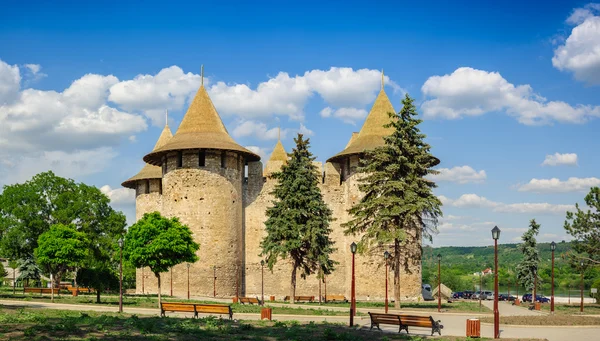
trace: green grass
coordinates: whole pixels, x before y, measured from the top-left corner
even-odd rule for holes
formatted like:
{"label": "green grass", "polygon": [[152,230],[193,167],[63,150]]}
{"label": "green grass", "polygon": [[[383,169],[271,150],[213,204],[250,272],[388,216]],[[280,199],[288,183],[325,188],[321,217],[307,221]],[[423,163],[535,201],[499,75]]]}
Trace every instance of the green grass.
{"label": "green grass", "polygon": [[[575,315],[580,314],[580,304],[555,304],[555,314],[570,315]],[[584,310],[583,314],[588,315],[600,315],[600,304],[589,304],[585,303],[584,306]],[[541,310],[549,312],[550,310],[550,304],[542,304]]]}
{"label": "green grass", "polygon": [[[491,310],[482,305],[480,311],[479,302],[477,301],[456,301],[452,303],[442,302],[441,307],[442,311],[455,312],[475,312],[490,313]],[[417,310],[437,312],[437,302],[427,301],[429,302],[401,302],[401,310]],[[357,302],[356,304],[357,308],[384,308],[384,302]],[[327,303],[322,303],[321,306],[330,307],[342,307],[349,308],[351,303],[339,302],[329,302]],[[302,303],[300,304],[310,306],[313,305],[319,305],[319,302],[314,303]],[[390,309],[394,309],[393,303],[389,304]],[[280,303],[289,303],[287,302],[277,302]]]}
{"label": "green grass", "polygon": [[[351,341],[371,340],[378,341],[403,340],[422,341],[423,337],[391,333],[384,333],[362,329],[350,328],[340,324],[310,322],[303,325],[297,321],[233,321],[211,317],[196,319],[147,317],[123,314],[101,314],[93,312],[83,312],[10,307],[0,306],[0,340],[75,340],[80,341],[103,340],[201,340],[210,341],[249,340],[254,341],[305,340],[318,341],[332,340]],[[441,337],[436,340],[458,341],[471,340],[462,337]]]}

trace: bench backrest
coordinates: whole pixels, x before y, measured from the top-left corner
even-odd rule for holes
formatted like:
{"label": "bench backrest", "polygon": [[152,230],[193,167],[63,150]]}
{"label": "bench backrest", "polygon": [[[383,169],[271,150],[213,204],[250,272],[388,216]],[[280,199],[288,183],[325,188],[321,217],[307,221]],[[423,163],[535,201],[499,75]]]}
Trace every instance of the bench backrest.
{"label": "bench backrest", "polygon": [[176,311],[189,312],[193,312],[195,311],[194,304],[184,303],[161,303],[161,310],[166,311]]}
{"label": "bench backrest", "polygon": [[381,323],[384,324],[400,325],[400,319],[398,315],[389,314],[373,313],[369,312],[372,321],[377,324]]}
{"label": "bench backrest", "polygon": [[429,316],[407,315],[399,315],[400,320],[403,325],[413,326],[420,327],[432,327],[433,323],[432,322],[432,318]]}
{"label": "bench backrest", "polygon": [[196,304],[196,311],[200,313],[208,313],[227,314],[231,314],[231,307],[228,305],[206,304]]}
{"label": "bench backrest", "polygon": [[241,297],[239,298],[240,302],[245,303],[257,303],[258,305],[259,301],[258,298],[248,297]]}
{"label": "bench backrest", "polygon": [[344,295],[326,295],[325,297],[327,301],[345,301],[346,299]]}
{"label": "bench backrest", "polygon": [[296,296],[295,299],[299,301],[303,300],[306,301],[310,301],[314,300],[314,296]]}

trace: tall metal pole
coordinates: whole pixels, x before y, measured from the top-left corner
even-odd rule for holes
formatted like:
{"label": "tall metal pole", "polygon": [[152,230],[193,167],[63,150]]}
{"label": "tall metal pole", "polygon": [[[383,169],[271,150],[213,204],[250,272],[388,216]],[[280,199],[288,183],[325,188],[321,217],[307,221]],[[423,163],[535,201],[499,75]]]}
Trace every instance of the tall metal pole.
{"label": "tall metal pole", "polygon": [[498,283],[498,248],[497,239],[494,239],[495,243],[494,272],[494,291],[495,289],[494,296],[494,338],[500,338],[499,325],[499,320],[498,297],[498,290],[499,292]]}
{"label": "tall metal pole", "polygon": [[216,297],[216,266],[213,266],[213,297]]}
{"label": "tall metal pole", "polygon": [[387,315],[388,311],[388,303],[389,305],[388,296],[388,261],[386,258],[386,271],[385,276],[386,274],[385,283],[385,312]]}
{"label": "tall metal pole", "polygon": [[482,301],[481,303],[482,293],[482,272],[480,272],[480,288],[479,292],[480,292],[478,296],[479,300],[479,309],[481,312],[482,306]]}
{"label": "tall metal pole", "polygon": [[327,303],[327,288],[326,275],[324,275],[323,280],[324,287],[324,291],[325,303]]}
{"label": "tall metal pole", "polygon": [[262,304],[264,307],[264,261],[265,260],[261,261],[261,298]]}
{"label": "tall metal pole", "polygon": [[580,302],[580,312],[583,313],[584,309],[584,298],[583,294],[584,286],[584,277],[583,268],[581,271],[581,275],[580,292],[581,299]]}
{"label": "tall metal pole", "polygon": [[123,313],[123,292],[122,288],[123,276],[123,261],[122,263],[123,255],[123,247],[122,240],[119,241],[120,247],[120,264],[119,269],[120,267],[120,271],[119,282],[120,280],[119,287],[119,313]]}
{"label": "tall metal pole", "polygon": [[144,280],[145,276],[144,273],[144,269],[142,266],[142,294],[146,293],[145,292],[144,285]]}
{"label": "tall metal pole", "polygon": [[438,312],[441,312],[441,256],[440,258],[438,254]]}
{"label": "tall metal pole", "polygon": [[554,313],[554,268],[555,256],[555,252],[553,248],[552,251],[552,256],[551,275],[551,313]]}
{"label": "tall metal pole", "polygon": [[354,322],[355,308],[355,255],[356,254],[352,253],[352,269],[351,290],[351,299],[350,320],[350,326],[353,326]]}
{"label": "tall metal pole", "polygon": [[173,294],[173,275],[172,277],[173,271],[172,273],[173,268],[171,266],[170,273],[170,295],[172,298]]}
{"label": "tall metal pole", "polygon": [[190,297],[190,277],[189,273],[190,265],[188,262],[187,267],[187,298],[189,301]]}

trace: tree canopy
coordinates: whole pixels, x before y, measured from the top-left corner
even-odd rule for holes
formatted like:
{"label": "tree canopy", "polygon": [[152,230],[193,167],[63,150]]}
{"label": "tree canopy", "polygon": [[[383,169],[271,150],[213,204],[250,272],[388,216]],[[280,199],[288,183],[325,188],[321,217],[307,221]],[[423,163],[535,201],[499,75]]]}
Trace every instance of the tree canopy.
{"label": "tree canopy", "polygon": [[40,274],[40,270],[33,258],[28,258],[20,260],[18,269],[19,271],[19,275],[18,280],[25,281],[29,287],[29,281],[31,280],[35,281],[39,281],[41,277]]}
{"label": "tree canopy", "polygon": [[528,290],[533,290],[536,277],[539,281],[539,269],[540,259],[536,238],[539,232],[540,226],[533,218],[530,222],[529,228],[522,236],[523,243],[518,246],[523,255],[523,260],[517,265],[517,276],[520,284]]}
{"label": "tree canopy", "polygon": [[566,232],[574,238],[572,242],[574,254],[572,254],[574,263],[578,263],[581,259],[594,264],[600,264],[600,187],[593,187],[585,198],[585,203],[590,208],[586,211],[581,209],[576,203],[576,212],[567,212],[566,220],[564,226]]}
{"label": "tree canopy", "polygon": [[38,238],[52,226],[58,224],[74,226],[79,232],[84,232],[91,241],[90,246],[93,254],[102,254],[113,241],[115,235],[121,235],[124,231],[126,224],[125,216],[111,208],[109,198],[95,187],[86,185],[82,183],[76,183],[72,180],[59,177],[51,172],[44,172],[34,176],[31,180],[24,183],[5,186],[0,196],[0,255],[18,259],[27,258],[32,258],[38,245]]}
{"label": "tree canopy", "polygon": [[[418,127],[422,120],[415,118],[418,114],[412,98],[407,93],[402,102],[403,107],[398,114],[390,113],[391,122],[383,126],[392,129],[391,135],[384,137],[384,145],[366,152],[357,170],[364,175],[359,178],[359,188],[364,195],[360,201],[348,211],[354,218],[343,225],[346,234],[362,235],[358,248],[363,251],[383,245],[393,245],[391,264],[394,275],[394,291],[396,307],[399,307],[400,297],[399,287],[400,283],[400,248],[403,241],[409,244],[418,244],[423,236],[431,240],[432,234],[436,232],[437,220],[442,214],[440,201],[433,193],[433,189],[437,187],[434,182],[426,178],[427,175],[437,174],[433,167],[440,163],[430,152],[431,146],[425,142],[426,135],[422,134]],[[405,257],[405,262],[420,256],[415,254]]]}
{"label": "tree canopy", "polygon": [[159,212],[147,213],[140,220],[130,227],[128,232],[125,236],[123,252],[124,257],[129,261],[137,268],[149,267],[158,279],[158,286],[159,308],[161,301],[161,280],[160,273],[169,271],[170,268],[178,264],[186,262],[192,263],[198,260],[196,253],[200,246],[194,240],[191,232],[188,226],[182,224],[177,217],[169,219],[161,216]]}
{"label": "tree canopy", "polygon": [[284,164],[279,172],[275,172],[271,176],[278,181],[272,193],[275,198],[273,206],[267,209],[267,219],[265,223],[266,235],[260,244],[262,249],[261,256],[265,256],[269,269],[272,270],[278,259],[289,259],[292,268],[291,279],[291,299],[294,303],[297,272],[299,268],[302,279],[314,273],[327,275],[333,271],[336,262],[329,258],[335,250],[334,243],[329,236],[331,232],[329,225],[332,220],[332,212],[325,203],[318,187],[320,175],[316,167],[313,163],[315,159],[309,150],[309,139],[305,139],[301,133],[295,139],[296,146],[290,154],[288,162]]}

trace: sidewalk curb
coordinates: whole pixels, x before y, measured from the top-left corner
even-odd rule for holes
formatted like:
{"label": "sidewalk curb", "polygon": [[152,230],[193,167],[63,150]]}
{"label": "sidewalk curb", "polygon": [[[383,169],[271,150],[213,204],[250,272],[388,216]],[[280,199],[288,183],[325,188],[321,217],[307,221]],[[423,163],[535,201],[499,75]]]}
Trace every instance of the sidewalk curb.
{"label": "sidewalk curb", "polygon": [[[528,329],[535,328],[533,329],[540,328],[568,328],[577,329],[581,328],[592,329],[600,329],[600,325],[580,325],[576,326],[560,325],[520,325],[504,324],[500,324],[500,328],[504,327],[507,328],[507,327],[512,328],[521,328]],[[494,325],[493,323],[481,322],[481,325],[484,326],[493,327]]]}

